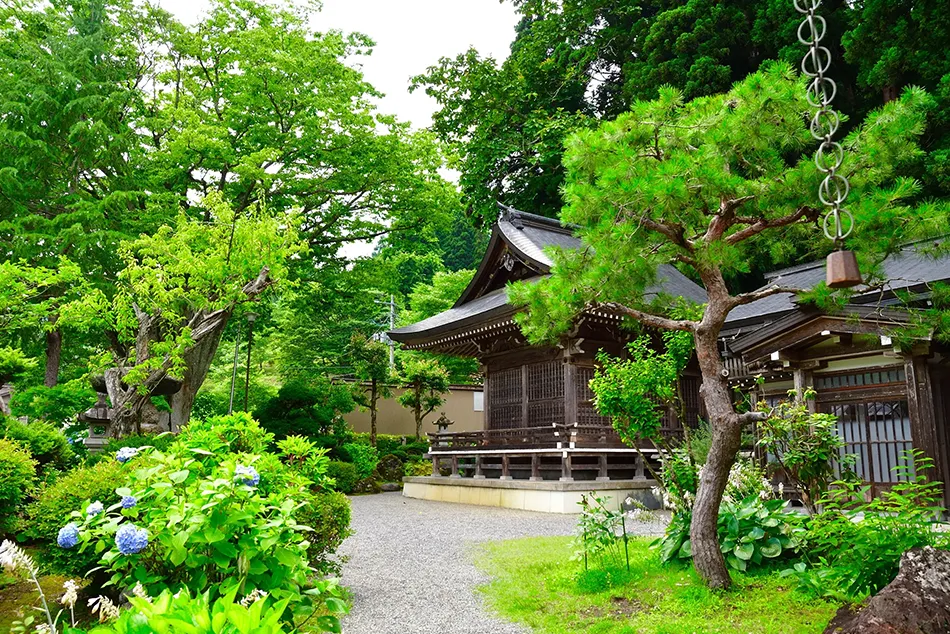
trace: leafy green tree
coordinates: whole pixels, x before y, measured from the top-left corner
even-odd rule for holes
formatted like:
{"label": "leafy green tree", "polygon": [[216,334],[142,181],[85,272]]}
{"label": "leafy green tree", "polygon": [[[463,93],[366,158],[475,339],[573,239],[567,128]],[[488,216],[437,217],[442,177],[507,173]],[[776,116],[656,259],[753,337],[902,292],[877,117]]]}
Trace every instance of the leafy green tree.
{"label": "leafy green tree", "polygon": [[413,412],[415,421],[415,439],[420,439],[424,418],[445,402],[443,395],[449,391],[449,379],[448,372],[436,360],[419,357],[407,359],[403,364],[400,375],[400,382],[406,391],[398,399],[400,404]]}
{"label": "leafy green tree", "polygon": [[350,412],[356,407],[351,386],[344,383],[335,382],[326,376],[319,376],[311,380],[297,379],[289,381],[282,386],[275,397],[268,400],[255,412],[254,416],[266,430],[272,433],[279,439],[292,435],[315,436],[341,436],[345,426],[342,415]]}
{"label": "leafy green tree", "polygon": [[[576,134],[568,143],[564,220],[577,226],[577,234],[591,249],[551,251],[556,264],[551,275],[535,284],[517,284],[510,296],[529,310],[518,319],[525,334],[534,342],[556,340],[586,308],[601,307],[655,329],[690,332],[702,377],[702,394],[712,429],[712,442],[690,525],[696,571],[713,587],[728,587],[731,581],[717,542],[716,521],[729,470],[740,445],[742,426],[762,414],[735,411],[718,345],[720,330],[733,308],[773,295],[802,291],[773,284],[758,291],[734,292],[726,279],[726,271],[747,270],[750,246],[798,223],[810,227],[815,242],[821,205],[817,195],[820,175],[810,153],[815,145],[807,128],[805,86],[786,65],[773,64],[742,81],[726,94],[686,101],[679,90],[663,89],[658,100],[636,103],[630,112],[594,130]],[[931,99],[920,90],[910,90],[873,114],[844,140],[845,158],[841,172],[852,181],[851,209],[858,227],[847,243],[860,254],[867,279],[875,279],[875,263],[888,252],[914,238],[946,232],[947,212],[936,204],[910,205],[920,186],[901,174],[901,167],[922,156],[917,144]],[[702,283],[709,299],[697,318],[677,317],[677,299],[648,292],[660,264],[674,264]],[[826,297],[828,289],[822,286],[810,298]]]}
{"label": "leafy green tree", "polygon": [[378,402],[379,397],[386,398],[390,396],[388,382],[392,379],[389,358],[389,348],[385,344],[368,338],[360,333],[355,333],[350,341],[349,356],[353,369],[353,375],[360,384],[359,395],[357,400],[358,404],[369,409],[371,422],[370,439],[371,446],[376,447]]}

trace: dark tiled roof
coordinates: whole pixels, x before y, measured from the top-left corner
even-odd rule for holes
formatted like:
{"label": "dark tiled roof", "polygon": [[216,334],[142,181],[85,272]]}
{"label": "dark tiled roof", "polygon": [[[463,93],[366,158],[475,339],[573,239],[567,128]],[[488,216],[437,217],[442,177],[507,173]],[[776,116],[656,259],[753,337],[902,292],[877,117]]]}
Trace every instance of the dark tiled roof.
{"label": "dark tiled roof", "polygon": [[[882,265],[883,277],[888,280],[887,291],[913,289],[931,283],[950,279],[950,257],[933,258],[921,255],[912,244],[886,259]],[[769,297],[734,309],[727,320],[727,327],[776,319],[796,309],[794,296],[783,294]],[[823,260],[776,271],[767,275],[769,284],[796,288],[809,289],[825,280],[825,264]],[[853,296],[852,303],[859,304],[878,300],[881,291],[875,290],[871,292]]]}
{"label": "dark tiled roof", "polygon": [[412,336],[430,331],[440,332],[449,327],[463,327],[483,320],[493,316],[500,316],[507,312],[514,312],[513,308],[507,303],[507,292],[506,288],[501,288],[460,306],[453,307],[448,310],[423,320],[394,330],[389,333],[392,339],[399,341],[404,341]]}
{"label": "dark tiled roof", "polygon": [[[496,225],[496,234],[491,243],[498,248],[498,242],[502,242],[533,269],[540,272],[536,280],[548,272],[554,264],[544,249],[554,247],[577,249],[581,247],[581,240],[571,233],[574,228],[562,225],[557,220],[522,212],[501,205],[503,212]],[[453,308],[422,321],[394,330],[390,334],[395,341],[419,340],[457,330],[507,314],[513,314],[516,310],[508,304],[506,290],[502,288],[473,299],[466,299],[477,287],[477,281],[473,282]],[[658,270],[657,282],[647,293],[663,293],[701,303],[706,301],[706,292],[671,265],[661,265]],[[485,256],[475,279],[479,278],[492,255],[490,251]]]}

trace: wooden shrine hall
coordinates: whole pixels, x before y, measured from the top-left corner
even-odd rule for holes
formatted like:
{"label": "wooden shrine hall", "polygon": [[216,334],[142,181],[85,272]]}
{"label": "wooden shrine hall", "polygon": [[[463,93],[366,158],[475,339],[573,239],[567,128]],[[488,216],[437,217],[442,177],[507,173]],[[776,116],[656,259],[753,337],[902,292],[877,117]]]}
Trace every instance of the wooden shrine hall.
{"label": "wooden shrine hall", "polygon": [[[581,243],[559,221],[502,207],[502,214],[493,228],[486,254],[471,282],[452,309],[389,333],[408,350],[424,350],[479,359],[484,380],[485,430],[474,432],[430,434],[434,469],[433,478],[409,478],[405,494],[427,497],[436,480],[442,486],[494,488],[518,498],[510,489],[530,491],[525,499],[538,498],[539,504],[511,502],[498,505],[549,510],[547,498],[558,499],[551,504],[560,508],[561,498],[565,498],[565,512],[576,512],[577,491],[629,489],[647,489],[653,484],[636,448],[623,444],[607,419],[596,414],[588,384],[594,373],[595,357],[600,349],[619,356],[631,335],[621,327],[621,317],[599,309],[579,317],[573,332],[556,346],[529,345],[514,320],[516,308],[507,302],[506,284],[548,275],[553,263],[544,250],[554,247],[577,249]],[[671,266],[660,267],[656,291],[702,303],[706,292]],[[680,421],[674,411],[666,415],[663,434],[680,435],[683,424],[695,424],[700,413],[698,372],[683,377],[687,421]],[[454,500],[490,504],[503,497],[497,492],[460,491]],[[531,491],[575,492],[571,495],[532,495]],[[441,465],[452,465],[450,478],[438,476]],[[651,445],[642,447],[642,455],[656,455]]]}

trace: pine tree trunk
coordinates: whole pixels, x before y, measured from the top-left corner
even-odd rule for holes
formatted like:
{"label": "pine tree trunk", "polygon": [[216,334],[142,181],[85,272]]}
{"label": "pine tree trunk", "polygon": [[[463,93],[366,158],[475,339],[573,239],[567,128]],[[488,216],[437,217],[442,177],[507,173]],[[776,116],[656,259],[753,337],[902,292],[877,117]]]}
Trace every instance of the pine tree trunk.
{"label": "pine tree trunk", "polygon": [[44,385],[49,388],[57,386],[61,361],[62,347],[62,331],[55,329],[46,333],[46,359],[45,368]]}
{"label": "pine tree trunk", "polygon": [[211,333],[197,345],[185,354],[185,358],[187,370],[184,374],[181,390],[169,398],[171,409],[171,415],[170,426],[172,431],[177,433],[189,420],[197,393],[206,378],[228,321],[228,317],[222,319]]}
{"label": "pine tree trunk", "polygon": [[377,405],[378,393],[377,380],[373,379],[371,383],[370,413],[371,421],[371,427],[370,438],[371,446],[376,447],[377,441]]}
{"label": "pine tree trunk", "polygon": [[696,352],[703,379],[701,390],[712,432],[712,441],[693,508],[690,533],[694,567],[710,588],[727,589],[732,583],[718,540],[718,512],[730,470],[741,444],[741,424],[733,406],[718,347],[719,328],[701,328],[695,333]]}

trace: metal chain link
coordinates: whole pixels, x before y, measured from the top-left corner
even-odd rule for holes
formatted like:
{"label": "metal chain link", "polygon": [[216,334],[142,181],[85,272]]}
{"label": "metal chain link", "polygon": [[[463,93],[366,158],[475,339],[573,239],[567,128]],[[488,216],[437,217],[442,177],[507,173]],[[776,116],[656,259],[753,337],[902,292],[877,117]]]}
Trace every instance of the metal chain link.
{"label": "metal chain link", "polygon": [[819,188],[819,199],[829,210],[823,221],[823,231],[828,238],[838,244],[852,232],[854,225],[853,215],[842,206],[851,188],[847,178],[838,172],[842,164],[844,152],[840,144],[832,140],[839,127],[840,119],[831,106],[837,91],[836,83],[825,74],[831,66],[831,51],[820,43],[827,31],[827,21],[815,12],[821,6],[821,0],[793,0],[796,10],[806,16],[797,31],[798,40],[809,48],[802,60],[801,69],[804,74],[812,79],[808,86],[806,94],[808,102],[816,111],[811,120],[810,129],[812,135],[820,144],[814,158],[817,168],[825,176]]}

